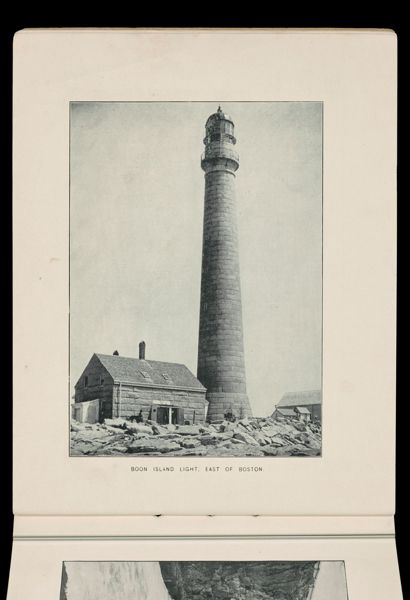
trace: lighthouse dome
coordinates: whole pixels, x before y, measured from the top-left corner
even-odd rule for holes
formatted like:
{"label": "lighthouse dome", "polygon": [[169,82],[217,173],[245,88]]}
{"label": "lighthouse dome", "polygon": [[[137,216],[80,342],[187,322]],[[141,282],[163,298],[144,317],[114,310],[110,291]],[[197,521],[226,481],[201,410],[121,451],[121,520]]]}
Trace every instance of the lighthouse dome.
{"label": "lighthouse dome", "polygon": [[219,106],[217,111],[209,116],[209,117],[207,121],[206,126],[212,122],[217,121],[228,121],[233,124],[233,122],[232,117],[228,114],[222,111],[221,106]]}
{"label": "lighthouse dome", "polygon": [[231,145],[236,143],[236,139],[234,135],[234,124],[230,115],[222,111],[221,107],[219,106],[217,111],[209,116],[206,122],[205,129],[205,135],[204,142],[205,146],[216,144],[227,144]]}

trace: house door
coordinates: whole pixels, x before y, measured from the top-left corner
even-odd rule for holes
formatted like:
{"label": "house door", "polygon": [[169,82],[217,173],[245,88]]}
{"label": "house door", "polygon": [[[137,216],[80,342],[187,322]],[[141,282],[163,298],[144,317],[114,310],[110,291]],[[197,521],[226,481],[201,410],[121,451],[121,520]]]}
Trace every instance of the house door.
{"label": "house door", "polygon": [[172,424],[184,424],[184,410],[183,408],[179,408],[173,407],[172,409],[171,420]]}
{"label": "house door", "polygon": [[164,425],[169,424],[169,408],[167,407],[159,406],[157,409],[157,423],[161,425]]}

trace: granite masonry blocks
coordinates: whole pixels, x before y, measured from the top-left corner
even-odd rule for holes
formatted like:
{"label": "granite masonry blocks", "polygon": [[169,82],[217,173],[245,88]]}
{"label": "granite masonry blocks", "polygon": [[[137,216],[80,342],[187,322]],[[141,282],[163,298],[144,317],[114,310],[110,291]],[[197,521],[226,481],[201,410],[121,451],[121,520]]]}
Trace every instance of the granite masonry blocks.
{"label": "granite masonry blocks", "polygon": [[242,394],[225,392],[226,393],[215,393],[209,394],[208,420],[212,420],[214,421],[223,419],[226,412],[231,411],[234,413],[237,418],[252,417],[252,412],[250,408],[249,402],[246,394]]}
{"label": "granite masonry blocks", "polygon": [[[207,389],[207,398],[210,403],[208,411],[208,421],[223,418],[225,411],[235,406],[235,412],[243,416],[251,416],[251,411],[246,392],[246,384],[243,345],[241,299],[234,182],[236,178],[227,170],[211,171],[205,175],[205,197],[200,325],[199,338],[198,377]],[[216,156],[213,162],[208,161],[205,169],[223,169],[225,162],[223,157]]]}
{"label": "granite masonry blocks", "polygon": [[205,391],[196,392],[192,391],[161,389],[146,387],[139,387],[135,385],[120,385],[113,382],[112,378],[106,376],[104,385],[78,388],[76,392],[76,403],[91,399],[99,398],[101,402],[100,419],[118,417],[127,418],[141,414],[145,420],[151,418],[151,411],[153,403],[159,406],[162,404],[172,406],[184,407],[185,418],[195,418],[195,422],[205,422],[206,408]]}
{"label": "granite masonry blocks", "polygon": [[114,388],[112,403],[112,417],[121,417],[125,418],[137,415],[142,411],[142,415],[145,420],[151,418],[151,410],[154,402],[157,406],[164,405],[183,407],[185,415],[189,413],[195,413],[195,420],[198,422],[204,422],[205,418],[205,396],[203,392],[196,392],[176,390],[155,389],[150,387],[138,388],[134,387],[126,388],[122,385],[120,390],[118,384]]}

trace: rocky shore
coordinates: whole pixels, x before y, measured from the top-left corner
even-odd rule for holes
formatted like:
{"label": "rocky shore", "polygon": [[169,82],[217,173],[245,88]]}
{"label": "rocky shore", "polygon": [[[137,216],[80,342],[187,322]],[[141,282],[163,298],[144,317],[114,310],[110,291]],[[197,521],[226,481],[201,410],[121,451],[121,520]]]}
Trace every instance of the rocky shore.
{"label": "rocky shore", "polygon": [[247,418],[234,422],[226,421],[201,425],[159,425],[151,421],[140,423],[130,422],[121,418],[113,419],[106,419],[104,423],[89,424],[71,421],[71,456],[114,456],[118,455],[163,456],[259,457],[268,456],[319,456],[321,452],[321,426],[317,423],[304,423],[290,419],[282,421],[269,418]]}

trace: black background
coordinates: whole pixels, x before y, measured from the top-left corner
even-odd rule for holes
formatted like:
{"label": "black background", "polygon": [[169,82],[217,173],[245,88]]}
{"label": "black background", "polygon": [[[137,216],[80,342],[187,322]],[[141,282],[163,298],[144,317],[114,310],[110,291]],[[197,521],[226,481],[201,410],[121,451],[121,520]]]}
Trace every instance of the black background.
{"label": "black background", "polygon": [[[1,91],[0,98],[0,115],[2,122],[0,141],[2,147],[0,188],[1,192],[1,233],[0,237],[1,275],[0,297],[2,301],[1,372],[2,391],[0,402],[1,509],[0,514],[0,598],[6,598],[11,551],[13,518],[12,513],[12,232],[11,178],[12,112],[12,42],[14,33],[22,28],[63,27],[272,27],[373,28],[392,29],[398,34],[399,64],[399,127],[398,144],[399,152],[398,175],[398,272],[397,383],[397,455],[396,522],[397,544],[404,598],[410,597],[410,585],[406,567],[406,547],[409,543],[407,510],[410,500],[406,484],[409,470],[408,439],[410,432],[409,404],[407,386],[403,376],[406,332],[404,291],[406,287],[403,266],[406,262],[404,235],[403,231],[407,224],[403,199],[404,186],[400,168],[403,144],[406,111],[403,112],[406,77],[403,71],[407,37],[405,22],[396,11],[394,18],[389,18],[385,5],[382,17],[377,17],[373,6],[371,15],[359,17],[356,10],[350,12],[355,18],[330,17],[325,18],[322,12],[320,17],[280,17],[275,8],[273,17],[264,9],[257,10],[257,5],[248,6],[246,18],[238,14],[236,4],[203,4],[196,6],[202,18],[195,17],[186,12],[184,18],[176,15],[175,5],[171,6],[172,16],[167,16],[162,8],[153,7],[161,17],[152,18],[143,14],[146,7],[136,4],[138,17],[121,14],[122,6],[118,5],[116,12],[104,17],[100,9],[94,12],[93,18],[84,18],[83,6],[76,14],[72,3],[70,7],[73,14],[81,15],[84,19],[65,18],[55,9],[55,15],[48,11],[47,18],[41,17],[37,5],[35,15],[30,16],[25,10],[22,17],[11,15],[2,18],[0,29]],[[36,402],[37,398],[27,398],[27,402]],[[364,432],[363,444],[367,438]]]}

